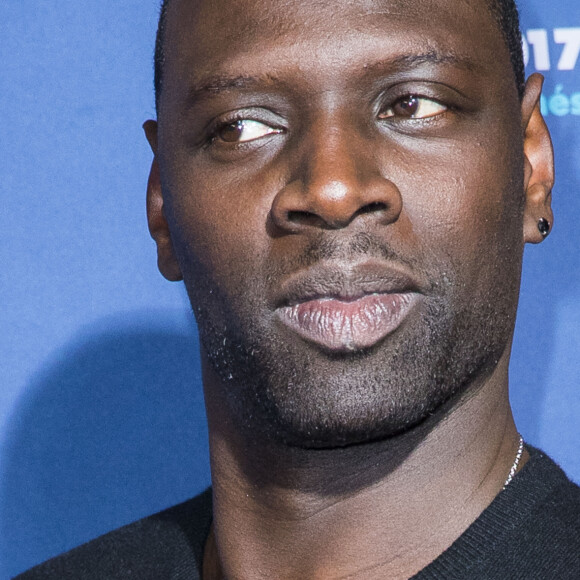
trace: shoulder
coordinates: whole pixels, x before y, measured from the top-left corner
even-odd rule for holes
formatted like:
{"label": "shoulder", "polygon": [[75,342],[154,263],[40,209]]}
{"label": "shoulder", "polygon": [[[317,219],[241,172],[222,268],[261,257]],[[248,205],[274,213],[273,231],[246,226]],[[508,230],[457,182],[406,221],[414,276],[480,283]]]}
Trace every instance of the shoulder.
{"label": "shoulder", "polygon": [[580,487],[570,481],[558,466],[540,451],[534,450],[536,463],[536,486],[534,491],[528,491],[528,499],[531,508],[519,530],[517,542],[531,563],[536,567],[541,565],[548,572],[553,573],[555,569],[572,572],[571,576],[559,576],[563,578],[580,578]]}
{"label": "shoulder", "polygon": [[211,490],[205,492],[188,501],[118,529],[36,567],[18,576],[16,580],[43,580],[69,578],[81,580],[111,580],[134,578],[141,580],[165,578],[172,580],[193,579],[199,576],[202,554],[212,517]]}
{"label": "shoulder", "polygon": [[512,571],[510,578],[534,579],[539,578],[580,579],[580,490],[552,460],[540,450],[528,447],[531,457],[529,464],[498,497],[487,521],[489,525],[488,531],[493,530],[495,538],[494,555],[489,558],[487,571],[490,578],[502,578],[506,570]]}
{"label": "shoulder", "polygon": [[580,576],[580,490],[550,458],[538,449],[528,446],[530,460],[507,487],[502,491],[471,526],[442,554],[422,571],[415,576],[416,580],[454,579],[487,580],[544,580],[551,577],[560,580],[578,580]]}

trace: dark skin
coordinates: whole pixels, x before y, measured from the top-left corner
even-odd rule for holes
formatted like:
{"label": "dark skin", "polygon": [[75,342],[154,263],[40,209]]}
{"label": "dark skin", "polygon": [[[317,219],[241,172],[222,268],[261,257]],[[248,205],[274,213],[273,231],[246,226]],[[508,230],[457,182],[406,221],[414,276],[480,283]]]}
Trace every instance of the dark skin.
{"label": "dark skin", "polygon": [[[542,78],[532,75],[520,102],[506,47],[484,3],[452,0],[417,3],[390,0],[354,3],[175,0],[170,9],[164,84],[157,123],[149,120],[144,127],[155,156],[148,187],[148,215],[162,273],[170,280],[184,279],[200,328],[214,495],[214,524],[206,548],[204,579],[409,578],[442,553],[478,516],[500,491],[516,455],[518,439],[508,400],[508,366],[524,243],[542,241],[536,222],[543,216],[553,223],[550,202],[553,174],[551,142],[538,108]],[[316,265],[319,247],[332,248],[330,272],[361,286],[362,239],[386,250],[373,258],[372,273],[391,283],[385,294],[408,295],[397,277],[413,280],[412,303],[396,326],[371,344],[339,341],[300,336],[279,321],[279,297],[290,277]],[[249,350],[256,351],[256,375],[248,356],[228,360],[230,352]],[[287,380],[261,384],[259,374],[287,374]]]}

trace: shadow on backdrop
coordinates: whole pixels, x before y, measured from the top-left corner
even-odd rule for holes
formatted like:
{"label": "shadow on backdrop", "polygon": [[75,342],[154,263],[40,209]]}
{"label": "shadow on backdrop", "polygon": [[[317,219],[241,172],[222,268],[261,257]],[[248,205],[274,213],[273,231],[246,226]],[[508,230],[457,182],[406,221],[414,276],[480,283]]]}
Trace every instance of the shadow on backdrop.
{"label": "shadow on backdrop", "polygon": [[192,316],[187,313],[127,313],[102,322],[59,351],[32,381],[12,418],[4,449],[0,495],[0,545],[2,580],[33,565],[114,528],[191,497],[210,483],[206,427],[199,364],[198,339]]}

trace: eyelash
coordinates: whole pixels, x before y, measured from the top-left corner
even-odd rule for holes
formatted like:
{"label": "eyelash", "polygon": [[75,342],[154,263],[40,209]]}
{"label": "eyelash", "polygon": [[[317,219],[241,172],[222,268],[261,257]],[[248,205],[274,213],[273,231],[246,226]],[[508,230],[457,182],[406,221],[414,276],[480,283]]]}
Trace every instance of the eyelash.
{"label": "eyelash", "polygon": [[[284,129],[273,124],[269,121],[261,120],[254,118],[243,111],[237,111],[239,112],[234,112],[230,118],[223,120],[223,119],[210,124],[206,132],[206,136],[203,143],[204,149],[214,144],[219,138],[219,132],[228,127],[243,121],[255,121],[271,128],[278,132],[283,132]],[[229,145],[241,147],[252,142],[253,140],[242,142],[237,143],[233,142]]]}
{"label": "eyelash", "polygon": [[[390,122],[405,122],[422,123],[433,122],[442,116],[449,112],[453,112],[457,109],[451,105],[446,103],[439,99],[418,93],[407,93],[382,104],[377,114],[377,118],[381,121]],[[406,101],[410,102],[414,100],[419,102],[417,107],[425,106],[427,102],[441,108],[443,110],[421,117],[415,117],[411,115],[407,116],[394,114],[382,117],[385,113]]]}

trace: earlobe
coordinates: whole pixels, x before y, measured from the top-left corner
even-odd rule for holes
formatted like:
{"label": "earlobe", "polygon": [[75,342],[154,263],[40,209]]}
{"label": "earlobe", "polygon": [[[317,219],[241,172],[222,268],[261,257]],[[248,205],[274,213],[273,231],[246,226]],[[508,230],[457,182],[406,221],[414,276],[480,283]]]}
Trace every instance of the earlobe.
{"label": "earlobe", "polygon": [[[156,155],[152,162],[147,189],[147,215],[149,231],[157,246],[158,262],[158,267],[162,275],[170,281],[178,281],[182,279],[181,271],[175,253],[164,209],[164,204],[161,183],[159,166]],[[148,121],[144,126],[147,138],[154,153],[156,152],[157,138],[157,127],[155,121]]]}
{"label": "earlobe", "polygon": [[524,178],[525,200],[523,230],[524,242],[531,243],[539,243],[545,238],[553,223],[553,215],[551,205],[551,193],[554,182],[554,165],[552,144],[548,129],[540,111],[540,98],[543,80],[542,75],[534,74],[528,79],[522,103],[522,119],[524,134]]}

